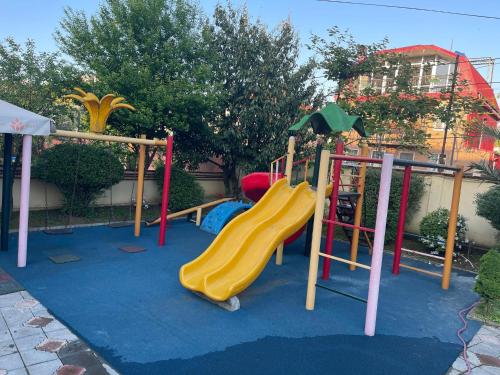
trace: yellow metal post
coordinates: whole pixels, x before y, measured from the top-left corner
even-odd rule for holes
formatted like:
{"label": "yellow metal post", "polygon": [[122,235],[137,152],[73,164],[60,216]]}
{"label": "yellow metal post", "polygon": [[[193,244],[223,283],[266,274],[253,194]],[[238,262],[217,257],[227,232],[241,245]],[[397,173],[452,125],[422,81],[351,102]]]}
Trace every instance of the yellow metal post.
{"label": "yellow metal post", "polygon": [[[140,232],[142,212],[143,192],[144,181],[145,165],[145,161],[146,145],[142,144],[139,147],[138,172],[137,181],[136,204],[135,219],[134,234],[135,238],[140,236]],[[141,139],[145,139],[147,135],[141,135]]]}
{"label": "yellow metal post", "polygon": [[196,211],[196,226],[200,226],[201,224],[202,212],[202,208],[198,208]]}
{"label": "yellow metal post", "polygon": [[[287,154],[285,170],[287,181],[290,186],[291,183],[292,173],[294,153],[295,147],[295,137],[291,136],[289,138]],[[284,243],[281,243],[278,247],[276,251],[276,265],[282,265],[283,259],[283,253]]]}
{"label": "yellow metal post", "polygon": [[309,271],[306,302],[306,310],[314,310],[316,286],[322,231],[323,218],[324,214],[326,189],[327,185],[329,157],[330,154],[328,150],[322,150],[321,155],[316,195],[316,203],[313,227]]}
{"label": "yellow metal post", "polygon": [[[357,191],[359,195],[356,202],[356,206],[354,216],[354,226],[359,227],[361,223],[363,200],[364,191],[365,187],[365,181],[367,166],[367,162],[361,162],[358,180],[358,186]],[[359,228],[354,228],[352,233],[351,250],[351,261],[356,263],[357,258],[359,243],[359,236],[360,232]],[[361,157],[367,157],[369,152],[367,144],[363,142],[360,146],[361,146]],[[356,268],[355,264],[350,264],[349,269],[353,272]]]}
{"label": "yellow metal post", "polygon": [[450,282],[452,265],[455,239],[457,222],[459,205],[463,175],[463,169],[459,169],[455,174],[449,220],[444,263],[442,279],[442,289],[448,289]]}

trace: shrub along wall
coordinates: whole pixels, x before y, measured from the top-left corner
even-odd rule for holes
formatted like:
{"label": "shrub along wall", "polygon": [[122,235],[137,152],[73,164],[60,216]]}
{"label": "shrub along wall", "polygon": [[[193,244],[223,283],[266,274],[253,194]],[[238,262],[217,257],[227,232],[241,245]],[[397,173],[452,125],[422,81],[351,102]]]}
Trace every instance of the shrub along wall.
{"label": "shrub along wall", "polygon": [[[378,201],[378,194],[380,182],[380,170],[376,169],[368,169],[366,177],[365,195],[363,211],[364,213],[362,218],[365,226],[373,228],[375,227],[377,205]],[[400,171],[393,171],[388,211],[387,219],[386,234],[385,238],[386,242],[393,241],[396,237],[398,216],[399,216],[400,199],[402,192],[403,173]],[[424,193],[425,184],[423,176],[413,174],[411,180],[407,211],[407,220],[412,213],[419,209],[421,200]]]}

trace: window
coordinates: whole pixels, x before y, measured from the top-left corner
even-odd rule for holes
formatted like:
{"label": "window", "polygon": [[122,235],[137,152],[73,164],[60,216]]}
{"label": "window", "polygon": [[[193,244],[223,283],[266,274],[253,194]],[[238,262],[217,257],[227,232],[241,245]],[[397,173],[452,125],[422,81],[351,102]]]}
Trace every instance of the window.
{"label": "window", "polygon": [[357,156],[359,153],[359,149],[351,148],[346,148],[345,150],[345,154],[351,156]]}
{"label": "window", "polygon": [[435,130],[444,130],[446,128],[446,124],[444,122],[437,120],[432,123],[432,128]]}
{"label": "window", "polygon": [[405,160],[409,160],[413,161],[414,159],[414,153],[412,152],[400,152],[399,157],[400,159]]}
{"label": "window", "polygon": [[382,151],[378,151],[374,150],[373,152],[372,150],[372,158],[381,159],[383,158],[384,152]]}

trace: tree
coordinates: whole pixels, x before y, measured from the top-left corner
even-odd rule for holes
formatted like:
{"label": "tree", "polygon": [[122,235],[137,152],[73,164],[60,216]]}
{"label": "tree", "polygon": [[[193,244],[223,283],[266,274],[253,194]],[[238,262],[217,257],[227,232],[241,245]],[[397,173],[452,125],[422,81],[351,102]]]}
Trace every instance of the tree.
{"label": "tree", "polygon": [[[71,87],[78,83],[80,77],[79,72],[68,64],[56,53],[36,52],[36,46],[32,40],[28,40],[23,47],[12,38],[7,38],[0,45],[0,95],[1,99],[28,110],[53,119],[59,128],[67,126],[67,124],[75,121],[76,113],[59,100],[66,87]],[[13,185],[15,173],[21,161],[22,145],[21,136],[13,136],[13,148],[16,155],[10,184]],[[33,145],[35,156],[43,150],[45,141],[44,137],[35,137]]]}
{"label": "tree", "polygon": [[[36,46],[32,40],[28,40],[23,46],[10,37],[0,44],[0,98],[13,104],[39,114],[53,119],[59,127],[64,127],[69,120],[75,115],[63,102],[59,100],[65,89],[78,83],[80,75],[78,71],[60,58],[59,53],[36,52]],[[44,139],[40,138],[42,144]]]}
{"label": "tree", "polygon": [[300,107],[305,104],[316,108],[322,100],[317,93],[317,85],[313,77],[314,63],[309,61],[302,65],[298,64],[299,41],[289,21],[282,22],[273,32],[259,21],[251,22],[246,8],[235,9],[228,3],[225,7],[218,4],[215,10],[212,24],[206,26],[205,35],[212,57],[213,86],[217,88],[219,100],[210,128],[213,138],[214,153],[222,157],[222,167],[227,192],[238,194],[238,170],[245,172],[269,168],[269,162],[285,152],[288,135],[287,129],[301,116]]}
{"label": "tree", "polygon": [[[89,89],[100,95],[112,92],[125,97],[138,111],[133,113],[123,112],[114,114],[108,121],[112,132],[135,137],[145,133],[150,138],[157,137],[164,138],[167,131],[173,131],[176,136],[174,149],[178,162],[188,162],[194,165],[206,158],[210,150],[206,113],[214,103],[214,98],[207,83],[210,73],[206,60],[206,47],[202,44],[201,33],[202,20],[198,7],[188,0],[105,0],[95,15],[88,18],[84,12],[67,8],[55,36],[60,48],[69,55],[87,72]],[[147,165],[153,159],[154,151],[148,155]]]}
{"label": "tree", "polygon": [[[414,83],[414,72],[410,61],[405,55],[383,52],[387,45],[387,39],[368,45],[359,44],[350,33],[335,27],[329,30],[330,41],[314,36],[310,48],[321,56],[320,64],[324,71],[326,77],[337,84],[336,94],[338,103],[350,114],[361,116],[364,121],[365,129],[370,133],[372,141],[378,149],[385,143],[411,147],[422,150],[427,146],[426,122],[437,120],[444,121],[451,129],[458,124],[464,113],[471,113],[478,108],[476,100],[460,92],[467,82],[462,82],[457,90],[452,107],[447,105],[451,94],[450,89],[442,90],[437,97],[433,97],[418,89]],[[384,90],[382,90],[382,79],[386,75]]]}

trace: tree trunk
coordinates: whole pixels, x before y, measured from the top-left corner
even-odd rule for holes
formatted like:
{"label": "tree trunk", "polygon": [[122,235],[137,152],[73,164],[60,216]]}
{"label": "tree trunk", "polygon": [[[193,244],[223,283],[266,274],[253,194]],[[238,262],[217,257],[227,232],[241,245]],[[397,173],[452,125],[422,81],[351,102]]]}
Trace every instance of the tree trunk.
{"label": "tree trunk", "polygon": [[224,165],[222,167],[224,180],[225,192],[227,196],[233,196],[239,198],[240,194],[239,181],[236,171],[236,167],[232,165]]}

